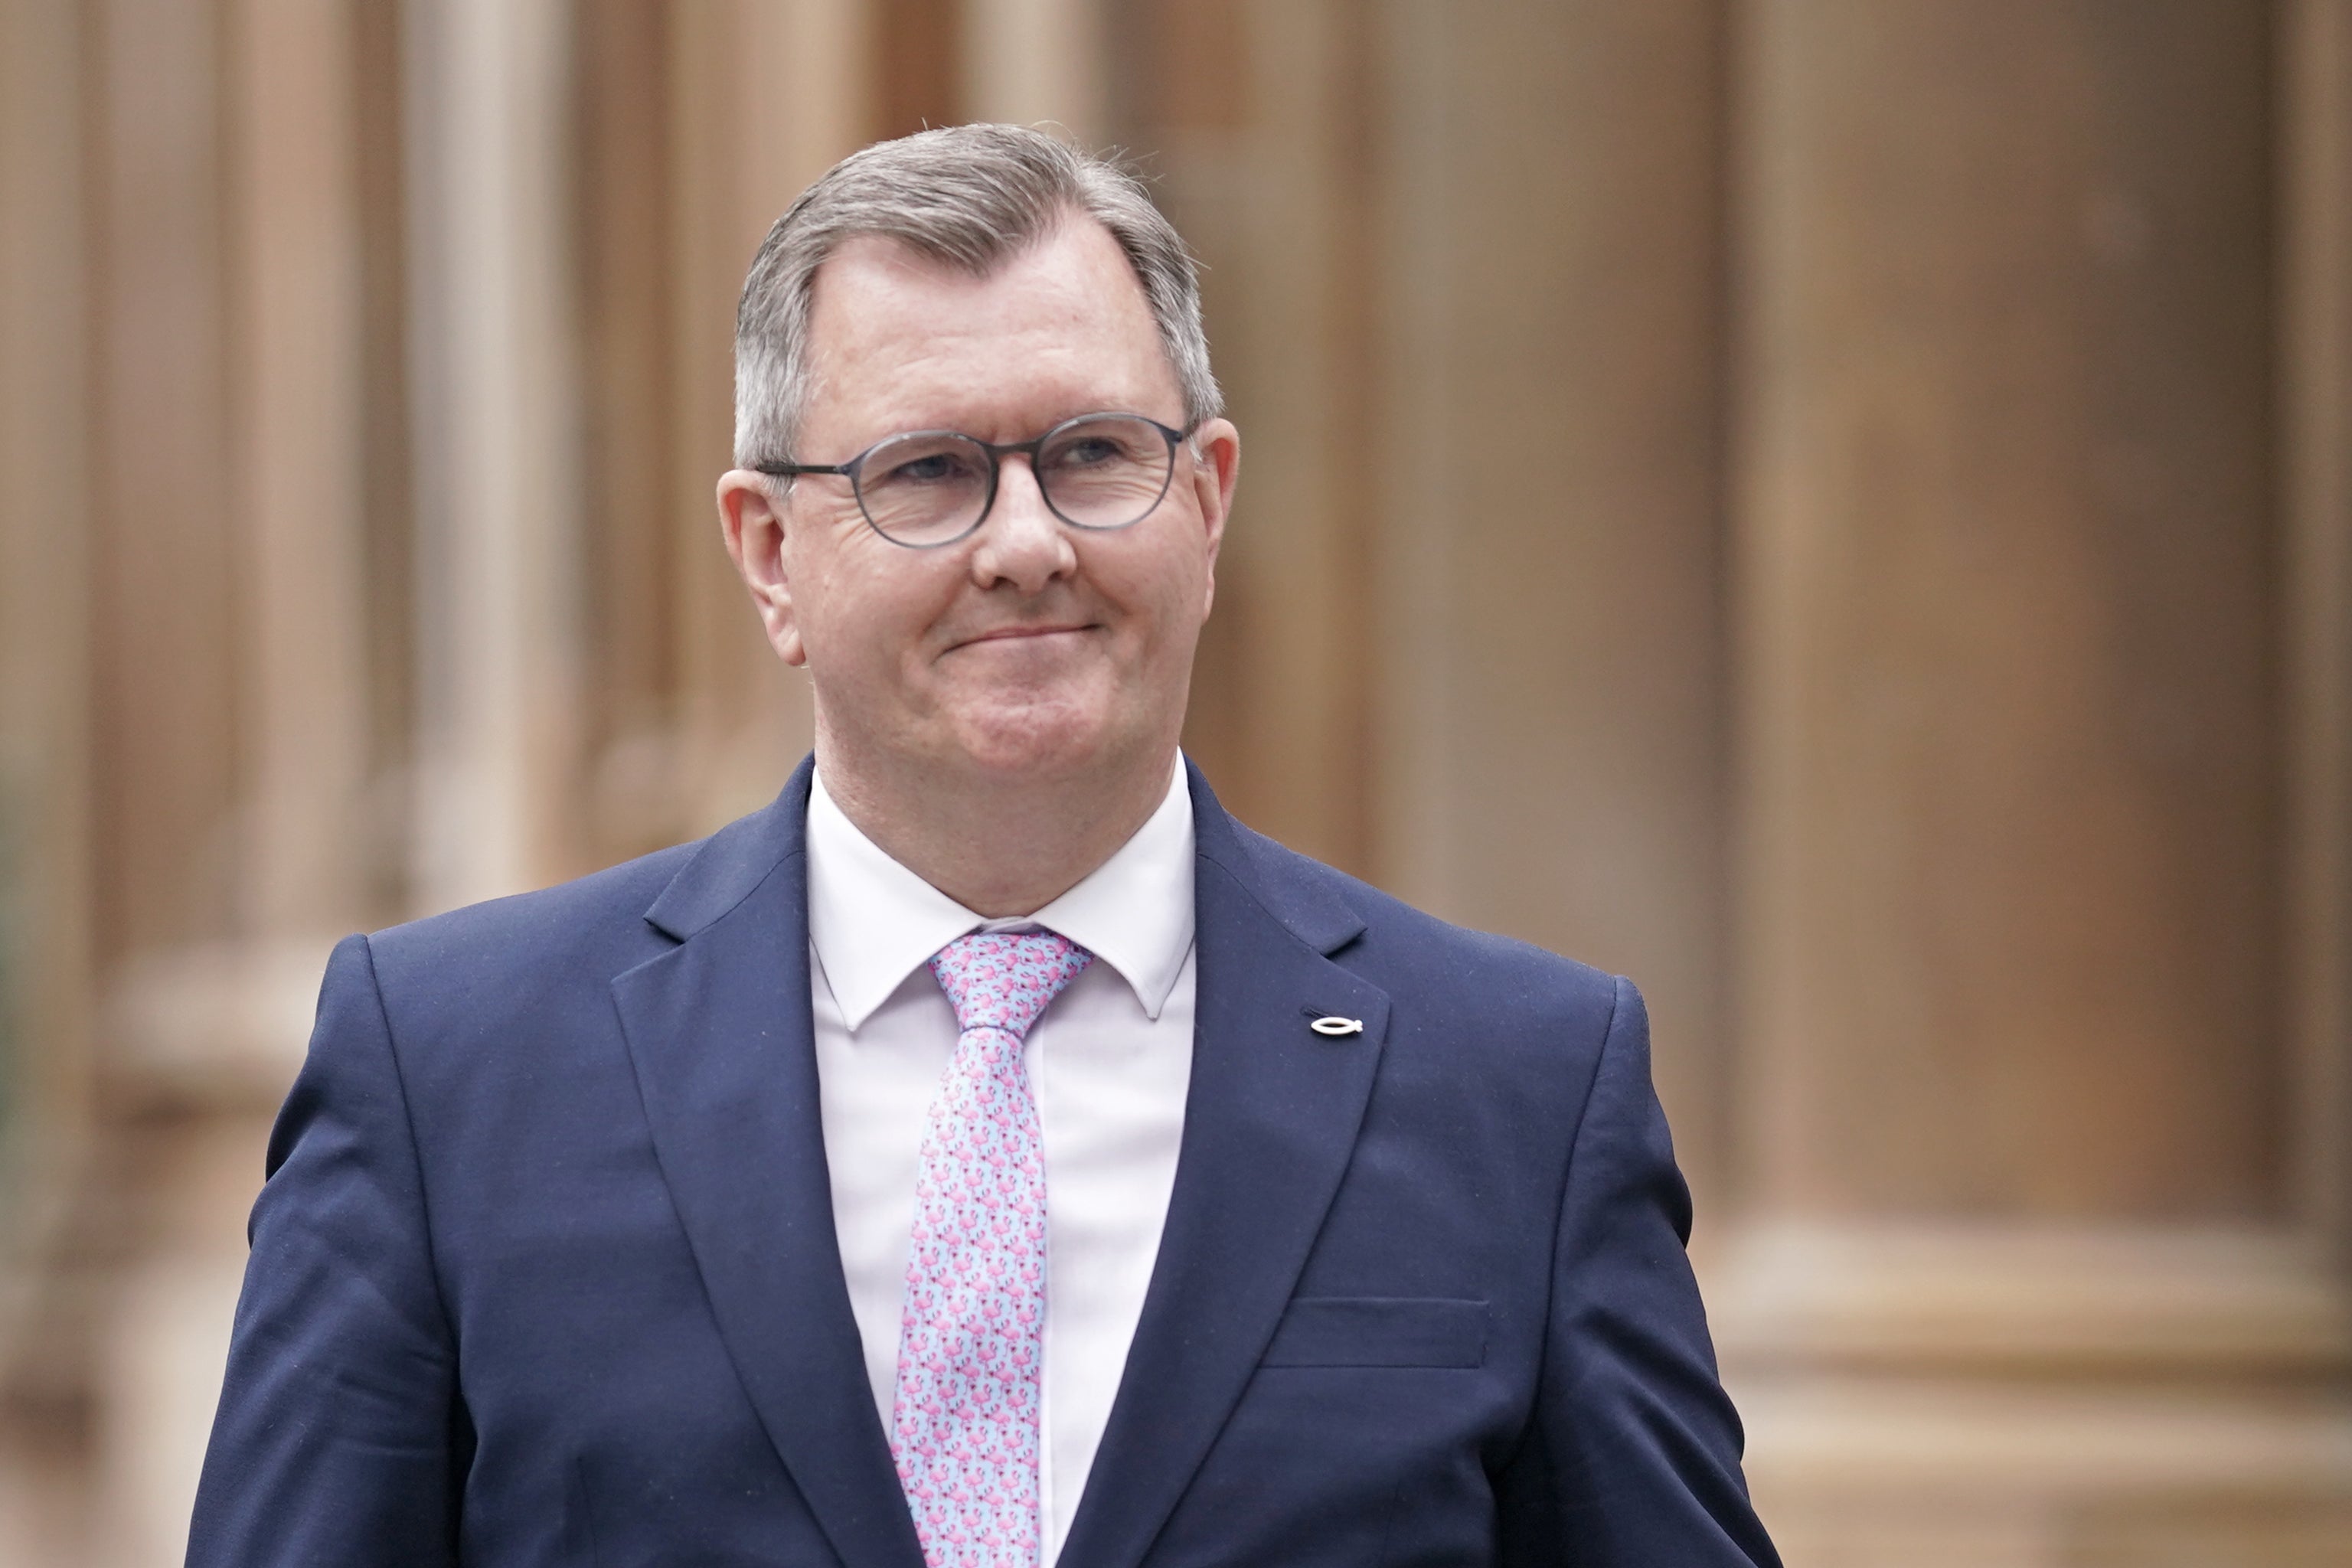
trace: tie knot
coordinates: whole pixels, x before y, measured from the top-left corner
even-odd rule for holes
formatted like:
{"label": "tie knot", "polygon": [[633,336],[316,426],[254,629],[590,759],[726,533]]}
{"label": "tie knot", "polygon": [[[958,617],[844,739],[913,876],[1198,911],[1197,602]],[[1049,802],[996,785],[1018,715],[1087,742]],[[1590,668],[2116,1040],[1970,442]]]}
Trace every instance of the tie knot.
{"label": "tie knot", "polygon": [[1091,952],[1054,931],[1029,932],[971,932],[950,942],[931,958],[929,964],[954,1009],[960,1033],[983,1027],[999,1029],[1023,1038],[1046,1006],[1092,960]]}

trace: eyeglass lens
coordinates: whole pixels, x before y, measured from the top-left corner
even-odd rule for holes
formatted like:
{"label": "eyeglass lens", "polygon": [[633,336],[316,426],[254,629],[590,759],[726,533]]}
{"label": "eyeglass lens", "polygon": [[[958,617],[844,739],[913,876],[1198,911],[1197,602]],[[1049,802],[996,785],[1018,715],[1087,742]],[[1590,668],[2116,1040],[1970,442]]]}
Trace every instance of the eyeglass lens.
{"label": "eyeglass lens", "polygon": [[[1051,432],[1034,458],[1034,472],[1047,505],[1066,521],[1080,528],[1115,530],[1139,521],[1155,507],[1171,480],[1173,454],[1168,440],[1151,422],[1120,415],[1077,419]],[[967,437],[938,433],[917,433],[887,439],[866,455],[856,476],[857,500],[877,530],[895,541],[915,545],[942,542],[960,537],[977,524],[989,500],[992,458],[986,447]]]}

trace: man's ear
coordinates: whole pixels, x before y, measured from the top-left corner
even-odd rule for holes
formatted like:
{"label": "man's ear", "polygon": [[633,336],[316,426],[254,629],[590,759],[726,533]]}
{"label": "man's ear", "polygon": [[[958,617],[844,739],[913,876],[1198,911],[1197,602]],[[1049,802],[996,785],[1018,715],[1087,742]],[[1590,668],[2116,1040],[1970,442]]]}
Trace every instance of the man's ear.
{"label": "man's ear", "polygon": [[730,469],[718,480],[717,500],[727,549],[754,603],[771,646],[785,664],[798,667],[805,662],[805,652],[799,630],[788,573],[784,511],[789,493],[772,477],[751,470]]}
{"label": "man's ear", "polygon": [[1221,417],[1205,421],[1185,443],[1190,452],[1192,481],[1205,533],[1207,599],[1202,607],[1205,616],[1213,603],[1215,564],[1237,483],[1240,443],[1238,430],[1231,422]]}

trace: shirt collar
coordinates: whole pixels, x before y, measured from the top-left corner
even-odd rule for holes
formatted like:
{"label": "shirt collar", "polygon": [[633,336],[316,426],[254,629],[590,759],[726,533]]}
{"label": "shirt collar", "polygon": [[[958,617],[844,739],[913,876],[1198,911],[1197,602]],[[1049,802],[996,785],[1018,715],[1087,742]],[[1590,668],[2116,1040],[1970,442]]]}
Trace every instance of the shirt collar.
{"label": "shirt collar", "polygon": [[1029,918],[988,921],[929,884],[868,838],[828,795],[821,772],[812,778],[806,825],[809,937],[845,1023],[854,1033],[912,973],[951,940],[975,930],[1045,927],[1086,948],[1121,974],[1149,1017],[1159,1017],[1192,946],[1194,913],[1194,837],[1191,801],[1181,755],[1161,804],[1120,849],[1076,885]]}

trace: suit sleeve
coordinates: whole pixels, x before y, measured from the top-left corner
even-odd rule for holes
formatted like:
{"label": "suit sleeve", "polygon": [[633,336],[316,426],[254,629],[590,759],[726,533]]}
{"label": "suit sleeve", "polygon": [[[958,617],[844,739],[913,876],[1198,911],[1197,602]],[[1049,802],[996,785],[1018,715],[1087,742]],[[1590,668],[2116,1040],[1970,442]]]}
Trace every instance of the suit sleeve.
{"label": "suit sleeve", "polygon": [[1556,1237],[1545,1355],[1534,1418],[1520,1452],[1499,1479],[1501,1561],[1514,1568],[1779,1568],[1780,1559],[1750,1505],[1740,1467],[1743,1436],[1737,1414],[1721,1388],[1698,1291],[1685,1254],[1691,1208],[1651,1079],[1646,1011],[1635,987],[1622,980],[1571,1152]]}
{"label": "suit sleeve", "polygon": [[466,1427],[457,1392],[455,1343],[435,1276],[419,1165],[399,1071],[366,938],[349,938],[329,963],[310,1052],[269,1141],[268,1178],[248,1226],[252,1251],[236,1318],[225,1385],[196,1499],[187,1561],[191,1568],[433,1568],[456,1563],[456,1507]]}

